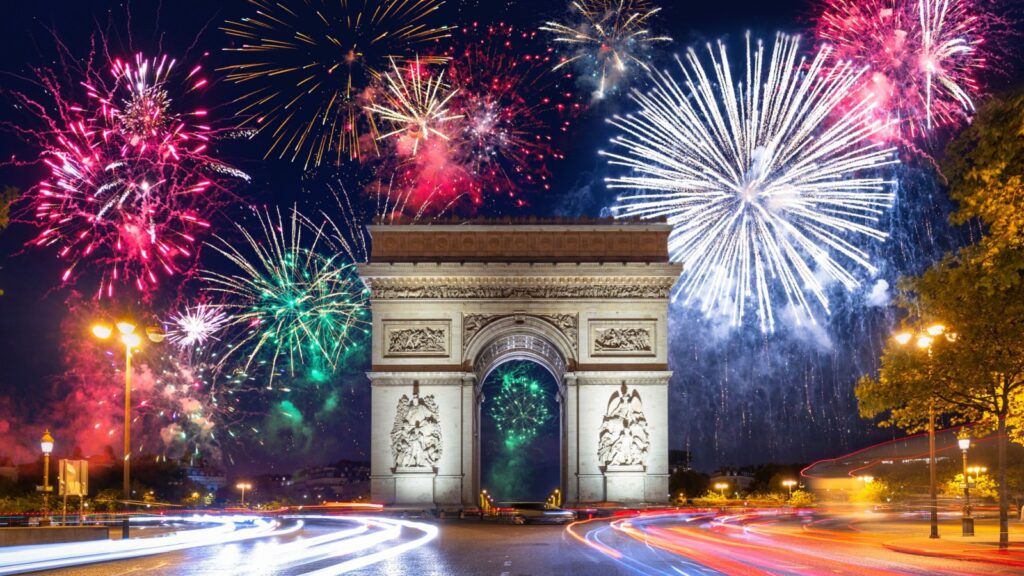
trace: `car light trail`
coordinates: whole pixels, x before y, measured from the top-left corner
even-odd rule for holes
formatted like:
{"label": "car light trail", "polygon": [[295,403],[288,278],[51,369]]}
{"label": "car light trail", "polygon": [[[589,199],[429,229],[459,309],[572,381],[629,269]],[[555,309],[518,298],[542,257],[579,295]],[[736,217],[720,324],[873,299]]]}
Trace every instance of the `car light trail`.
{"label": "car light trail", "polygon": [[[815,574],[840,573],[882,575],[935,573],[935,564],[921,563],[921,557],[893,555],[885,543],[894,536],[849,531],[848,518],[824,517],[786,510],[762,510],[740,513],[705,513],[701,514],[667,513],[641,514],[627,518],[597,520],[573,523],[566,529],[569,535],[639,574],[666,574],[665,569],[687,574]],[[960,564],[941,563],[943,574],[971,575],[990,572],[974,569],[971,563]],[[836,521],[841,529],[824,529],[820,524]],[[951,560],[979,560],[966,555]],[[668,560],[654,551],[669,553]]]}
{"label": "car light trail", "polygon": [[[224,544],[293,533],[303,528],[301,522],[285,528],[280,528],[277,522],[249,516],[232,516],[226,517],[197,516],[184,518],[171,517],[163,520],[200,524],[217,523],[214,527],[179,531],[165,536],[145,538],[38,545],[21,547],[0,553],[0,575],[68,567],[140,557],[199,547]],[[251,523],[252,527],[238,527],[243,523]]]}

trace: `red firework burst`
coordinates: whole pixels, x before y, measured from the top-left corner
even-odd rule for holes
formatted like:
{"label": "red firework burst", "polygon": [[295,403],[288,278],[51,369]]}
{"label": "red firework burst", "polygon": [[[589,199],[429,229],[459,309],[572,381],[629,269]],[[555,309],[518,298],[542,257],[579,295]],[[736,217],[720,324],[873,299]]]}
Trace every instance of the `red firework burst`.
{"label": "red firework burst", "polygon": [[[483,26],[475,24],[463,28],[454,35],[453,47],[444,54],[448,62],[445,74],[452,95],[446,106],[454,119],[445,125],[445,138],[423,139],[415,155],[403,154],[403,147],[396,147],[398,185],[411,200],[409,208],[419,213],[422,201],[445,207],[459,206],[470,211],[485,203],[497,202],[513,206],[525,206],[529,194],[551,189],[548,163],[564,158],[555,141],[558,133],[568,131],[571,118],[582,109],[574,93],[570,74],[551,71],[556,60],[551,48],[533,48],[537,43],[536,32],[521,32],[506,24]],[[558,85],[568,79],[564,88]]]}
{"label": "red firework burst", "polygon": [[973,102],[981,93],[978,77],[987,62],[982,51],[983,41],[993,19],[975,0],[826,0],[815,30],[818,38],[833,44],[837,59],[848,60],[870,67],[863,76],[862,93],[854,95],[858,101],[867,94],[872,95],[882,115],[895,120],[893,137],[909,141],[920,138],[934,129],[959,123],[974,111]]}
{"label": "red firework burst", "polygon": [[49,174],[30,194],[35,223],[42,230],[31,244],[58,247],[58,256],[68,263],[61,282],[71,282],[84,261],[96,264],[102,272],[97,297],[110,296],[117,284],[130,285],[146,296],[159,284],[159,277],[173,275],[193,267],[196,240],[209,226],[208,215],[226,178],[247,178],[244,174],[214,160],[208,152],[213,130],[205,121],[205,109],[180,105],[193,93],[207,84],[199,66],[179,75],[174,60],[165,56],[148,60],[137,54],[132,63],[114,59],[107,72],[87,71],[82,82],[86,96],[79,102],[48,71],[39,72],[39,82],[54,99],[54,106],[45,106],[20,94],[19,101],[43,120],[44,130],[22,131],[42,149],[40,160],[49,167]]}

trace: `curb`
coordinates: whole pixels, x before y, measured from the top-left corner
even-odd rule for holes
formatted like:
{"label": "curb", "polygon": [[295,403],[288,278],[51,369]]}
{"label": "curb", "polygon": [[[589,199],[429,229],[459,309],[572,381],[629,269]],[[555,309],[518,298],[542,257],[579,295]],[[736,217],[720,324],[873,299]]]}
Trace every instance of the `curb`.
{"label": "curb", "polygon": [[883,543],[883,547],[896,552],[913,555],[932,557],[993,564],[1016,567],[1024,567],[1024,555],[1018,560],[1014,559],[973,555],[965,555],[948,552],[915,548],[892,543]]}

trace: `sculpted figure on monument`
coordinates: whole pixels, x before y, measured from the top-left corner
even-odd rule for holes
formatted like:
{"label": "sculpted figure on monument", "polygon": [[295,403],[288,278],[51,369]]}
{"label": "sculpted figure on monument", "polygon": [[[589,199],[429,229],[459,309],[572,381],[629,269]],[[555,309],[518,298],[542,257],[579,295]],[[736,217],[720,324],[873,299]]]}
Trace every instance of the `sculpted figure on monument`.
{"label": "sculpted figure on monument", "polygon": [[621,389],[612,394],[604,417],[599,435],[599,460],[606,467],[629,466],[645,466],[649,445],[648,426],[638,389],[630,391],[624,382]]}
{"label": "sculpted figure on monument", "polygon": [[595,343],[595,349],[599,351],[632,352],[643,352],[652,350],[651,339],[649,331],[643,328],[608,328],[599,330]]}
{"label": "sculpted figure on monument", "polygon": [[436,464],[441,454],[441,430],[438,417],[438,408],[433,395],[421,396],[415,394],[411,396],[405,395],[399,400],[394,424],[391,435],[392,449],[396,468],[429,468]]}

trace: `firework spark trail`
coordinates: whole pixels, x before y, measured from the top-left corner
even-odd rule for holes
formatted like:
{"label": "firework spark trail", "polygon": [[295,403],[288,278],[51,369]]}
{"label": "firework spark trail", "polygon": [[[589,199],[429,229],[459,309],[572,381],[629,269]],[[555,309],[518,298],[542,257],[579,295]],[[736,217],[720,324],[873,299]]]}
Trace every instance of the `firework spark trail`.
{"label": "firework spark trail", "polygon": [[130,284],[146,298],[160,284],[159,276],[170,276],[191,268],[194,263],[196,239],[210,226],[209,215],[229,180],[248,176],[210,157],[209,145],[216,131],[206,122],[206,110],[180,105],[189,95],[207,85],[199,66],[193,67],[178,83],[174,60],[164,56],[148,60],[137,54],[133,63],[114,59],[108,75],[88,69],[82,76],[87,98],[78,103],[72,95],[74,89],[62,85],[50,71],[38,70],[38,82],[54,100],[53,105],[42,104],[23,94],[15,93],[15,99],[44,123],[44,130],[21,129],[19,133],[41,149],[40,159],[51,171],[29,194],[34,223],[42,230],[30,244],[43,247],[58,246],[58,257],[69,262],[62,275],[62,282],[72,282],[82,261],[99,264],[102,271],[97,297],[111,297],[116,283]]}
{"label": "firework spark trail", "polygon": [[864,91],[875,96],[881,114],[898,120],[893,136],[907,140],[918,139],[937,127],[954,125],[968,118],[974,109],[973,101],[982,93],[977,77],[986,65],[983,40],[994,17],[973,0],[827,0],[816,29],[817,36],[835,45],[834,59],[870,66],[871,72],[862,77],[859,91],[853,92],[855,98],[862,98]]}
{"label": "firework spark trail", "polygon": [[604,153],[611,164],[628,169],[630,173],[608,179],[610,188],[626,189],[613,208],[616,217],[665,218],[674,226],[669,245],[672,258],[686,265],[675,295],[683,294],[685,303],[699,302],[706,315],[725,313],[738,326],[752,298],[762,330],[774,331],[773,291],[777,286],[785,303],[815,321],[809,296],[828,314],[827,284],[834,281],[851,290],[859,280],[836,257],[874,272],[867,254],[853,243],[856,238],[884,239],[887,235],[876,228],[878,218],[894,201],[889,182],[870,174],[894,161],[892,151],[871,140],[886,124],[872,121],[873,105],[868,98],[836,115],[848,91],[862,75],[849,64],[827,68],[828,48],[821,49],[809,63],[799,58],[799,39],[779,34],[769,55],[759,40],[753,48],[748,35],[745,75],[735,79],[723,44],[707,46],[712,68],[710,75],[693,48],[679,64],[686,89],[665,71],[652,75],[653,88],[647,94],[636,91],[630,96],[640,109],[635,115],[615,116],[610,122],[623,133],[611,140],[617,151]]}
{"label": "firework spark trail", "polygon": [[464,117],[450,111],[449,103],[458,92],[458,88],[451,88],[445,83],[443,70],[434,75],[422,66],[418,56],[406,67],[401,70],[395,61],[391,60],[391,71],[383,75],[384,90],[379,101],[365,108],[369,113],[374,114],[393,125],[393,130],[382,134],[378,139],[383,140],[393,137],[397,139],[399,152],[411,156],[416,156],[421,142],[427,142],[432,137],[448,140],[449,124]]}
{"label": "firework spark trail", "polygon": [[552,34],[554,42],[569,51],[569,55],[557,65],[555,69],[572,65],[595,84],[594,96],[599,99],[618,89],[620,84],[628,84],[632,78],[650,69],[647,61],[651,51],[657,44],[671,41],[671,37],[656,35],[650,28],[651,21],[660,10],[646,0],[575,0],[570,4],[570,16],[565,22],[549,21],[539,28]]}
{"label": "firework spark trail", "polygon": [[228,351],[221,358],[221,365],[241,350],[246,356],[243,370],[247,371],[256,359],[269,364],[268,386],[272,384],[279,360],[285,359],[289,373],[295,374],[298,367],[307,367],[313,373],[322,375],[336,370],[343,355],[348,351],[357,332],[366,333],[368,323],[368,294],[355,272],[355,256],[346,252],[345,245],[324,232],[334,226],[326,222],[317,226],[294,209],[287,224],[278,210],[276,217],[269,212],[258,214],[260,237],[241,225],[237,227],[245,242],[241,248],[220,236],[213,246],[236,269],[230,273],[208,270],[202,275],[209,284],[208,290],[220,294],[224,300],[222,308],[229,316],[228,329],[237,332]]}
{"label": "firework spark trail", "polygon": [[[249,0],[256,10],[255,16],[227,22],[221,29],[241,45],[227,48],[238,60],[225,68],[228,79],[249,90],[234,101],[240,105],[241,129],[254,129],[270,142],[264,158],[275,156],[301,162],[307,168],[332,160],[336,165],[344,159],[357,159],[376,149],[377,127],[364,109],[373,103],[374,85],[392,60],[402,62],[416,52],[447,36],[449,28],[429,23],[443,2],[439,0],[303,0],[287,4],[260,0]],[[439,64],[441,58],[423,58],[423,64]]]}

